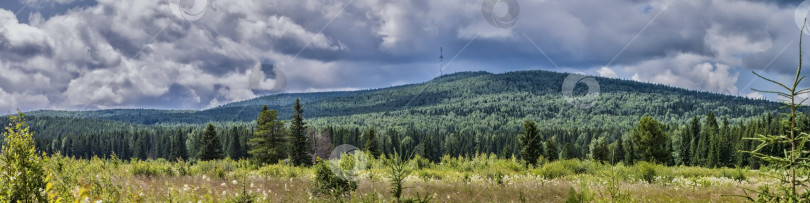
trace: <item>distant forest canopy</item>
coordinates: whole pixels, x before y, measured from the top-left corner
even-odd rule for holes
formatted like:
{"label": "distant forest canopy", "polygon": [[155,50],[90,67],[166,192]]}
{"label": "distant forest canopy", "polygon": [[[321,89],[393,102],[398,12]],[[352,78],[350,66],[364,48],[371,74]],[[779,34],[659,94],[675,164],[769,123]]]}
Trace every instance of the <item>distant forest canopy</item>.
{"label": "distant forest canopy", "polygon": [[[312,145],[311,153],[320,156],[325,149],[342,144],[350,144],[360,147],[368,143],[368,129],[375,129],[374,143],[379,143],[382,153],[388,154],[399,148],[405,154],[417,154],[434,161],[439,161],[443,155],[468,157],[481,153],[491,153],[503,156],[519,156],[518,134],[522,133],[524,121],[531,120],[537,123],[538,132],[543,141],[545,158],[593,158],[592,148],[611,151],[609,158],[598,154],[599,160],[632,162],[640,157],[632,153],[637,149],[632,140],[632,133],[643,116],[650,116],[660,123],[667,140],[662,144],[669,153],[665,163],[710,166],[742,165],[758,167],[760,162],[736,151],[754,147],[750,141],[741,139],[759,133],[780,133],[785,131],[782,116],[776,115],[781,103],[618,79],[595,77],[602,91],[595,106],[587,109],[578,108],[566,102],[561,93],[562,82],[568,74],[545,71],[520,71],[501,74],[481,72],[465,72],[442,76],[424,83],[361,91],[283,94],[266,96],[200,111],[141,110],[137,109],[86,111],[38,111],[25,113],[40,151],[84,158],[116,156],[123,159],[177,159],[180,147],[186,151],[183,159],[195,159],[207,123],[213,122],[224,152],[234,159],[247,157],[250,146],[247,142],[256,134],[256,120],[263,105],[278,112],[278,120],[291,119],[295,99],[300,97],[304,110],[303,115],[308,127],[306,133]],[[803,114],[799,119],[802,130],[810,130],[810,121]],[[587,90],[583,84],[574,89],[575,95],[584,95]],[[8,118],[3,117],[0,124],[7,125]],[[710,113],[716,115],[715,119],[708,119]],[[779,152],[776,146],[771,152]]]}

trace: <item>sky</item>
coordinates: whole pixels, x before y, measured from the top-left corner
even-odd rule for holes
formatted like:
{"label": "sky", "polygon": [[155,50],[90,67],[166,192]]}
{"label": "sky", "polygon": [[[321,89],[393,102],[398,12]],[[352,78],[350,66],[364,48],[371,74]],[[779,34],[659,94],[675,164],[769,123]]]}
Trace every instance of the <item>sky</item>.
{"label": "sky", "polygon": [[380,0],[184,0],[5,0],[0,3],[0,112],[43,109],[84,110],[119,108],[205,109],[270,93],[351,90],[377,88],[427,81],[442,74],[466,71],[486,71],[494,73],[539,69],[627,79],[740,96],[775,99],[771,96],[753,92],[751,88],[773,89],[778,88],[754,77],[751,70],[781,81],[792,79],[797,65],[801,21],[810,11],[810,4],[803,1],[727,0],[423,0],[402,1]]}

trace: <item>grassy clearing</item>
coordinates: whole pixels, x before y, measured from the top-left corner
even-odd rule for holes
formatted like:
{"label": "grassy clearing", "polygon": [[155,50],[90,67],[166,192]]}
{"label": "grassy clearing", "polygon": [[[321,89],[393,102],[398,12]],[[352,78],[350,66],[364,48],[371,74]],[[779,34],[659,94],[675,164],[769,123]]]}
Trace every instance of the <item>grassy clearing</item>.
{"label": "grassy clearing", "polygon": [[[567,160],[545,163],[536,168],[526,168],[513,159],[499,159],[494,156],[481,155],[473,158],[458,158],[444,157],[443,162],[437,165],[413,159],[409,164],[415,171],[404,179],[405,190],[402,197],[411,197],[429,195],[434,202],[563,202],[569,197],[572,187],[578,193],[598,202],[715,202],[737,202],[745,199],[727,195],[744,195],[742,188],[754,188],[771,185],[777,181],[758,171],[731,169],[711,169],[695,167],[669,167],[644,163],[628,166],[620,164],[614,166],[587,161]],[[335,202],[332,196],[316,195],[312,192],[315,169],[282,165],[255,166],[246,161],[222,160],[191,163],[160,160],[134,161],[104,160],[100,159],[81,160],[52,155],[45,166],[50,175],[50,195],[66,201],[81,200],[111,202],[230,202],[247,199],[262,202]],[[357,190],[341,199],[350,202],[391,202],[395,200],[389,194],[388,175],[381,160],[370,159],[367,169],[360,174]]]}

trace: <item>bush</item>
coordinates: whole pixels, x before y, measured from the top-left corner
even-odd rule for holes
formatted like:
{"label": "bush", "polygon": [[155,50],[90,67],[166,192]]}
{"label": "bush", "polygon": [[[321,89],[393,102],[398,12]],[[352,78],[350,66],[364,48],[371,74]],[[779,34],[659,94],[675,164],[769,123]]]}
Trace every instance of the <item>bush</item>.
{"label": "bush", "polygon": [[46,175],[43,167],[45,161],[40,155],[36,153],[33,136],[24,120],[22,112],[16,116],[12,115],[10,119],[12,121],[3,134],[4,139],[4,143],[0,152],[0,180],[0,202],[47,202],[46,198],[43,191],[46,190]]}
{"label": "bush", "polygon": [[643,180],[649,183],[653,183],[657,175],[656,170],[656,166],[657,165],[642,161],[637,164],[642,180]]}
{"label": "bush", "polygon": [[329,194],[334,197],[338,197],[346,194],[357,189],[357,183],[353,181],[344,180],[336,175],[331,169],[328,162],[322,160],[318,157],[317,162],[318,162],[315,167],[315,182],[313,192],[317,194]]}
{"label": "bush", "polygon": [[567,168],[563,165],[558,162],[554,162],[550,163],[543,166],[542,168],[533,170],[534,175],[538,175],[547,179],[554,179],[574,174],[573,173],[573,171]]}
{"label": "bush", "polygon": [[539,175],[543,177],[552,179],[577,174],[593,174],[599,166],[599,164],[589,161],[582,161],[574,159],[570,159],[568,160],[561,160],[548,163],[538,170],[536,169],[532,172],[536,175]]}

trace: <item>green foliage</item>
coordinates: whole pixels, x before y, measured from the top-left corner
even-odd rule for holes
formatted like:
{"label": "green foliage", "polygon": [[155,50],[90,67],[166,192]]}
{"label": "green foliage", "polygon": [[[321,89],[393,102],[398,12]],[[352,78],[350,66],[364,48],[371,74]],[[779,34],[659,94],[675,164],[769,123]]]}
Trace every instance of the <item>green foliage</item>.
{"label": "green foliage", "polygon": [[576,156],[573,145],[570,143],[566,143],[563,147],[560,153],[560,159],[562,160],[566,160],[576,158]]}
{"label": "green foliage", "polygon": [[12,123],[8,126],[6,126],[3,135],[3,144],[0,153],[0,200],[11,202],[47,202],[44,192],[46,189],[46,174],[43,167],[46,161],[36,151],[32,132],[30,132],[22,113],[18,112],[18,116],[10,115]]}
{"label": "green foliage", "polygon": [[217,134],[217,132],[213,124],[209,123],[207,126],[200,144],[201,144],[198,159],[204,161],[217,159],[221,159],[225,156],[223,152],[222,145]]}
{"label": "green foliage", "polygon": [[605,137],[600,137],[600,138],[593,140],[590,145],[591,159],[598,161],[606,162],[610,161],[611,156],[607,141],[606,141]]}
{"label": "green foliage", "polygon": [[[766,91],[754,89],[756,91],[776,94],[786,101],[785,107],[791,111],[786,116],[788,124],[788,130],[789,134],[770,134],[766,135],[760,134],[753,138],[747,138],[761,143],[754,149],[746,152],[757,158],[769,163],[771,167],[781,171],[785,171],[785,173],[778,173],[781,182],[775,191],[771,191],[767,188],[761,188],[758,192],[758,200],[785,202],[806,202],[810,201],[810,191],[806,190],[797,190],[797,186],[802,188],[808,184],[808,178],[797,177],[797,170],[802,171],[810,170],[810,158],[805,146],[810,138],[810,134],[798,131],[796,123],[799,118],[796,111],[807,99],[797,101],[800,95],[810,92],[810,88],[804,89],[799,89],[800,82],[807,76],[802,75],[802,40],[804,28],[806,25],[806,20],[800,32],[799,49],[799,64],[795,76],[790,84],[786,85],[771,79],[766,78],[754,72],[759,77],[782,87],[785,90],[779,91]],[[784,149],[783,153],[776,155],[769,154],[763,150],[778,145],[789,145],[790,149]],[[749,200],[753,200],[749,196]]]}
{"label": "green foliage", "polygon": [[363,136],[365,140],[364,151],[366,151],[372,155],[374,157],[378,157],[382,154],[381,149],[379,145],[379,141],[377,139],[376,132],[375,134],[374,128],[369,128],[364,132]]}
{"label": "green foliage", "polygon": [[648,183],[652,183],[654,182],[657,175],[656,169],[656,165],[652,163],[642,161],[636,164],[637,167],[641,176],[641,179],[647,182]]}
{"label": "green foliage", "polygon": [[569,203],[583,203],[592,202],[594,199],[594,194],[590,192],[590,191],[587,185],[583,183],[580,187],[579,191],[576,190],[572,187],[570,188],[569,195],[564,202]]}
{"label": "green foliage", "polygon": [[257,129],[253,138],[249,142],[250,148],[249,153],[252,157],[254,162],[258,165],[278,163],[282,159],[286,157],[284,143],[285,132],[283,127],[285,122],[281,121],[277,121],[277,112],[274,110],[268,110],[266,105],[264,106],[257,120]]}
{"label": "green foliage", "polygon": [[357,182],[353,181],[346,180],[339,177],[331,170],[328,162],[318,158],[315,167],[315,181],[314,185],[313,192],[317,194],[328,194],[333,196],[337,198],[357,189]]}
{"label": "green foliage", "polygon": [[543,151],[542,141],[540,136],[538,133],[536,125],[534,121],[527,120],[524,124],[524,132],[520,135],[519,139],[521,147],[520,154],[521,158],[530,166],[536,166],[538,158],[542,155]]}
{"label": "green foliage", "polygon": [[641,120],[636,128],[632,130],[632,137],[636,154],[641,157],[641,160],[659,163],[668,163],[670,159],[670,154],[667,148],[665,147],[668,142],[668,136],[664,133],[663,125],[653,118],[649,116],[643,116]]}
{"label": "green foliage", "polygon": [[302,165],[307,166],[312,164],[312,159],[308,152],[310,146],[309,142],[304,134],[305,129],[307,128],[306,123],[303,119],[303,109],[300,103],[300,99],[296,99],[295,104],[293,107],[294,113],[291,119],[290,134],[290,150],[289,154],[293,165],[298,166]]}
{"label": "green foliage", "polygon": [[554,161],[558,159],[559,157],[558,149],[556,145],[556,141],[552,138],[551,139],[547,139],[545,143],[545,152],[543,155],[550,161]]}
{"label": "green foliage", "polygon": [[391,195],[395,198],[397,202],[401,202],[402,193],[405,188],[403,182],[406,177],[411,174],[413,170],[408,167],[408,161],[402,160],[402,158],[399,154],[395,152],[391,157],[386,160],[386,164],[388,165],[388,177],[390,181],[390,191]]}
{"label": "green foliage", "polygon": [[183,133],[182,129],[178,129],[176,134],[172,137],[171,146],[171,151],[170,160],[175,160],[179,159],[183,160],[187,160],[189,159],[188,155],[186,142],[187,140],[185,133]]}

